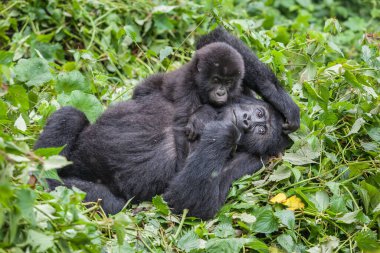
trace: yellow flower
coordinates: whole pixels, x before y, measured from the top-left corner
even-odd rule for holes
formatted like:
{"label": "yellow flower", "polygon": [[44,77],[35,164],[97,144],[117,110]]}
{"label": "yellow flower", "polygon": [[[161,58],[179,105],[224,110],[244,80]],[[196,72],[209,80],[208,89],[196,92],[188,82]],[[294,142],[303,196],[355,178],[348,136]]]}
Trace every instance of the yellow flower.
{"label": "yellow flower", "polygon": [[282,203],[288,207],[287,209],[291,210],[302,209],[305,207],[304,203],[302,202],[300,198],[299,198],[294,195],[293,195],[284,202]]}
{"label": "yellow flower", "polygon": [[280,193],[278,194],[272,198],[270,199],[270,203],[282,203],[286,201],[287,199],[286,195],[284,193]]}

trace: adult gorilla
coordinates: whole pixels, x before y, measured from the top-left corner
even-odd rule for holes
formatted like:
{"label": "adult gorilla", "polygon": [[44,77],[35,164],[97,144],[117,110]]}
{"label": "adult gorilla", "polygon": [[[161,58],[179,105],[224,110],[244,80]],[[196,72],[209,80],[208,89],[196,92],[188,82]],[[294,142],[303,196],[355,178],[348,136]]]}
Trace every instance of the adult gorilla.
{"label": "adult gorilla", "polygon": [[[281,130],[283,119],[269,104],[253,98],[245,97],[239,98],[220,112],[210,116],[215,122],[205,123],[206,127],[199,142],[193,144],[192,151],[185,163],[185,167],[177,172],[176,167],[177,160],[173,126],[173,104],[164,98],[158,93],[120,103],[108,109],[94,124],[90,125],[84,114],[73,108],[65,107],[57,111],[50,117],[42,134],[34,148],[65,146],[63,153],[73,164],[59,170],[59,174],[67,186],[76,186],[88,193],[87,200],[95,201],[99,198],[103,198],[102,207],[109,213],[115,213],[120,210],[126,201],[132,198],[134,202],[149,200],[155,195],[165,193],[164,197],[177,213],[184,208],[190,208],[190,214],[202,218],[212,217],[224,202],[229,188],[233,180],[261,168],[262,162],[259,157],[265,162],[268,157],[282,152],[288,144],[288,140]],[[58,184],[52,183],[52,189]]]}

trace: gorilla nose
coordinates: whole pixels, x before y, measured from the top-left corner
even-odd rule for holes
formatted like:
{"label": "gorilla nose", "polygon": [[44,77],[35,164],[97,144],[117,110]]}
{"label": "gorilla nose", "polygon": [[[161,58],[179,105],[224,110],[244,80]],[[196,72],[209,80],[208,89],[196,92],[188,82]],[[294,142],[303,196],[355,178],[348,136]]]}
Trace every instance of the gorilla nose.
{"label": "gorilla nose", "polygon": [[216,93],[216,95],[221,97],[225,95],[226,93],[226,91],[224,90],[218,90]]}

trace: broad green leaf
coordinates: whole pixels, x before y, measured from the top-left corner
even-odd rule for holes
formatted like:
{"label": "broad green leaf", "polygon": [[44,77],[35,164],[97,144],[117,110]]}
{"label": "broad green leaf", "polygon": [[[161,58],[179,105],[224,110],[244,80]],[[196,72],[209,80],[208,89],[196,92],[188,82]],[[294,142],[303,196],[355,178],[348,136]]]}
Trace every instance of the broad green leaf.
{"label": "broad green leaf", "polygon": [[207,241],[206,246],[206,251],[210,253],[218,253],[222,252],[227,253],[231,253],[240,252],[240,251],[243,246],[249,239],[238,238],[222,239],[214,238]]}
{"label": "broad green leaf", "polygon": [[294,252],[295,246],[296,246],[294,241],[292,237],[290,235],[286,234],[283,234],[277,237],[277,242],[288,252]]}
{"label": "broad green leaf", "polygon": [[365,252],[367,251],[378,250],[380,249],[380,243],[377,238],[377,234],[375,231],[369,230],[365,230],[367,231],[362,231],[358,233],[355,237],[355,241],[357,242],[359,248]]}
{"label": "broad green leaf", "polygon": [[16,76],[20,81],[25,82],[27,86],[38,86],[43,84],[49,81],[53,78],[52,74],[50,72],[50,68],[46,60],[38,58],[33,58],[29,59],[20,59],[15,67],[15,72]]}
{"label": "broad green leaf", "polygon": [[328,194],[324,191],[318,191],[315,195],[315,200],[312,202],[314,203],[316,208],[317,208],[319,212],[323,212],[328,208],[329,204],[329,198]]}
{"label": "broad green leaf", "polygon": [[48,157],[44,162],[44,169],[47,170],[56,169],[61,168],[68,165],[72,163],[73,162],[68,161],[65,157],[57,155],[55,155]]}
{"label": "broad green leaf", "polygon": [[286,161],[290,162],[291,164],[298,165],[302,165],[316,163],[316,162],[309,158],[304,156],[304,155],[296,153],[285,153],[284,157],[283,155],[283,160]]}
{"label": "broad green leaf", "polygon": [[15,122],[14,125],[14,126],[21,131],[24,131],[22,132],[26,131],[27,127],[25,121],[22,116],[21,113]]}
{"label": "broad green leaf", "polygon": [[13,85],[8,88],[8,91],[5,97],[13,106],[15,106],[20,109],[21,112],[26,112],[28,109],[29,111],[29,100],[28,95],[26,91],[22,86],[17,85]]}
{"label": "broad green leaf", "polygon": [[69,72],[64,72],[59,74],[57,79],[56,88],[57,92],[70,94],[72,91],[77,90],[83,91],[85,92],[90,90],[90,87],[88,82],[84,76],[79,72],[79,71],[76,70]]}
{"label": "broad green leaf", "polygon": [[48,157],[55,155],[59,155],[59,154],[63,149],[65,147],[51,147],[47,148],[40,148],[34,151],[35,154],[39,156],[43,156]]}
{"label": "broad green leaf", "polygon": [[263,242],[256,238],[250,238],[250,240],[247,244],[246,242],[245,246],[255,250],[256,251],[260,253],[268,253],[269,251],[269,249],[267,245]]}
{"label": "broad green leaf", "polygon": [[275,170],[271,176],[269,178],[270,181],[274,181],[277,182],[290,177],[291,175],[291,171],[288,167],[284,166],[280,166],[279,168]]}
{"label": "broad green leaf", "polygon": [[354,74],[350,71],[346,69],[344,75],[345,79],[348,83],[354,87],[361,88],[362,86],[358,81]]}
{"label": "broad green leaf", "polygon": [[271,233],[278,230],[278,223],[276,218],[271,210],[269,210],[262,208],[258,208],[260,209],[255,210],[253,214],[254,214],[256,218],[256,222],[253,225],[253,231],[259,233]]}
{"label": "broad green leaf", "polygon": [[22,216],[24,218],[33,224],[34,224],[35,217],[34,214],[33,210],[36,197],[36,193],[33,190],[29,189],[18,189],[15,191],[16,199],[15,204]]}
{"label": "broad green leaf", "polygon": [[334,251],[339,245],[340,240],[337,237],[333,236],[328,236],[322,240],[325,242],[323,242],[318,245],[311,248],[307,250],[307,252],[312,253],[333,253]]}
{"label": "broad green leaf", "polygon": [[30,230],[28,234],[28,242],[31,246],[35,247],[36,251],[36,252],[40,252],[43,253],[48,251],[48,249],[52,248],[54,245],[54,236],[50,235],[47,235],[46,232],[41,232],[34,230]]}
{"label": "broad green leaf", "polygon": [[165,215],[168,215],[169,213],[169,207],[168,207],[166,202],[164,201],[162,197],[158,195],[159,196],[155,196],[152,200],[153,205],[154,205],[159,212]]}
{"label": "broad green leaf", "polygon": [[59,95],[58,98],[59,103],[63,106],[67,106],[68,105],[72,106],[85,113],[85,114],[90,121],[90,122],[94,122],[103,111],[103,107],[99,101],[95,96],[91,94],[87,94],[80,91],[75,90],[69,96],[62,94]]}
{"label": "broad green leaf", "polygon": [[355,222],[357,222],[357,216],[360,211],[361,210],[355,210],[357,211],[350,212],[343,215],[342,217],[336,219],[339,221],[346,224],[351,224]]}
{"label": "broad green leaf", "polygon": [[166,47],[160,50],[159,55],[160,61],[162,61],[166,58],[171,54],[172,54],[173,50],[172,47],[166,46]]}
{"label": "broad green leaf", "polygon": [[187,232],[179,239],[179,240],[177,244],[178,247],[186,252],[189,252],[194,249],[200,249],[205,247],[205,242],[199,238],[197,234],[192,230]]}
{"label": "broad green leaf", "polygon": [[289,229],[293,230],[293,229],[295,225],[295,216],[293,211],[289,210],[279,210],[281,211],[277,211],[274,213],[276,217],[278,217],[281,223],[288,227]]}
{"label": "broad green leaf", "polygon": [[368,134],[371,138],[373,140],[379,143],[380,143],[380,127],[372,127],[368,132]]}
{"label": "broad green leaf", "polygon": [[7,65],[11,63],[13,59],[14,54],[12,53],[14,52],[11,52],[0,50],[0,65]]}
{"label": "broad green leaf", "polygon": [[231,236],[235,234],[235,231],[230,223],[221,223],[215,227],[214,232],[215,236],[221,238],[226,238]]}
{"label": "broad green leaf", "polygon": [[349,132],[345,137],[350,136],[350,135],[358,133],[360,129],[366,122],[363,118],[358,118],[353,125],[350,131]]}

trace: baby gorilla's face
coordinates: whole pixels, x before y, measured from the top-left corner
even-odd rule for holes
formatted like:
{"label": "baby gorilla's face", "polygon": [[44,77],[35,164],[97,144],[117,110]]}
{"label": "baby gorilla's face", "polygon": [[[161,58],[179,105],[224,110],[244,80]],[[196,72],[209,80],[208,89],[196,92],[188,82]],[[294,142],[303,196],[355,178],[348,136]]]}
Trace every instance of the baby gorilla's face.
{"label": "baby gorilla's face", "polygon": [[270,156],[277,155],[285,149],[290,143],[290,141],[287,135],[283,134],[282,129],[282,125],[284,121],[283,117],[269,104],[263,101],[251,98],[242,99],[228,107],[223,114],[223,120],[230,120],[242,131],[242,135],[240,139],[238,149],[244,150],[252,154],[259,155],[266,155]]}
{"label": "baby gorilla's face", "polygon": [[194,62],[196,65],[196,70],[195,77],[197,88],[201,98],[202,102],[216,106],[225,105],[229,99],[237,96],[240,92],[242,79],[244,76],[244,62],[242,56],[232,47],[224,43],[216,42],[218,43],[212,43],[202,48],[196,52],[196,56]]}

